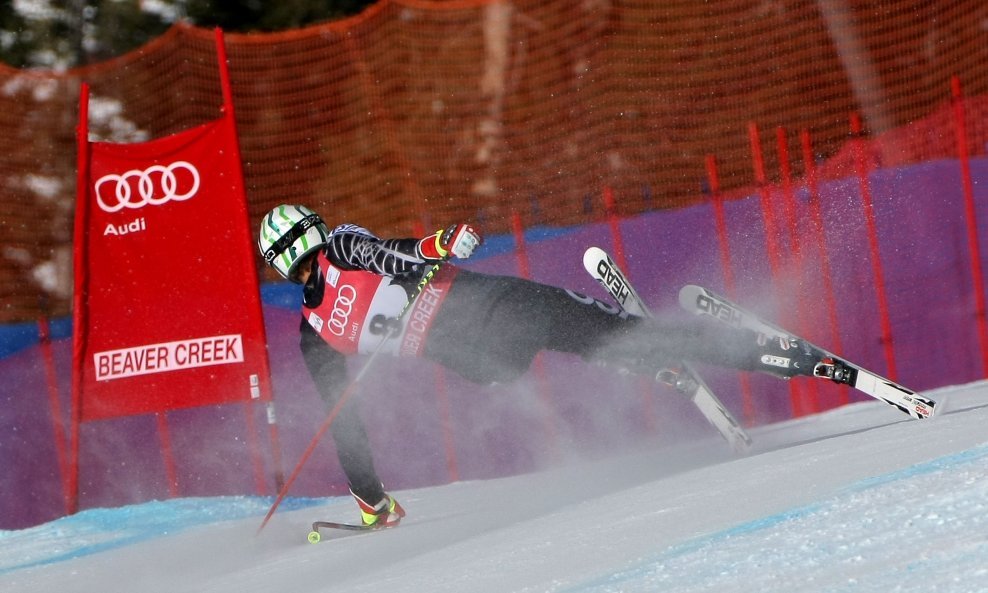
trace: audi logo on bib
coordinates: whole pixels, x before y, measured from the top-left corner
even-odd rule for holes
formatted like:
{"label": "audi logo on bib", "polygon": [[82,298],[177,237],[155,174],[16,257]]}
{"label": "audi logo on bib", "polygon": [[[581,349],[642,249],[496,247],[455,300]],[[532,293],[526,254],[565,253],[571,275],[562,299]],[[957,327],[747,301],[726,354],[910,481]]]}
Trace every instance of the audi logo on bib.
{"label": "audi logo on bib", "polygon": [[344,334],[350,315],[352,311],[352,307],[357,295],[355,288],[350,285],[343,285],[339,290],[332,312],[327,322],[329,330],[332,334],[340,337]]}
{"label": "audi logo on bib", "polygon": [[94,191],[99,208],[108,213],[117,212],[125,208],[138,209],[148,205],[160,205],[172,201],[185,201],[195,196],[200,186],[200,174],[196,167],[187,161],[177,161],[166,166],[153,165],[143,170],[131,170],[121,174],[112,174],[104,175],[95,182]]}

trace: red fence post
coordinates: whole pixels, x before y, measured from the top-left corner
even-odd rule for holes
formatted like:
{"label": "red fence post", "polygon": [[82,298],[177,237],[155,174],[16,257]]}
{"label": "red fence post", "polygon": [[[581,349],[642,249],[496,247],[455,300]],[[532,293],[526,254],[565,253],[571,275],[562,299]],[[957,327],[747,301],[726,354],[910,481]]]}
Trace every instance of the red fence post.
{"label": "red fence post", "polygon": [[726,219],[722,197],[720,193],[719,174],[716,162],[716,156],[708,154],[705,160],[705,164],[711,196],[711,202],[714,213],[715,226],[719,242],[719,249],[722,272],[724,277],[725,287],[729,297],[734,298],[736,286],[733,272]]}
{"label": "red fence post", "polygon": [[[779,240],[779,230],[771,198],[771,190],[767,182],[759,132],[757,126],[754,122],[749,122],[748,129],[752,154],[754,174],[760,191],[760,200],[764,223],[767,251],[773,287],[777,293],[783,285],[782,280],[782,250]],[[795,382],[789,382],[790,399],[793,417],[805,415],[802,404],[799,388]]]}
{"label": "red fence post", "polygon": [[981,251],[979,242],[977,218],[970,164],[965,110],[960,79],[956,75],[951,78],[954,119],[957,141],[967,228],[969,254],[971,262],[973,289],[979,341],[982,356],[983,376],[988,377],[988,321],[986,321],[986,309],[983,274],[981,264]]}
{"label": "red fence post", "polygon": [[251,401],[242,406],[245,417],[245,426],[247,433],[247,439],[250,450],[252,454],[254,471],[255,488],[258,495],[263,495],[265,491],[264,469],[258,440],[255,418],[254,417],[254,402]]}
{"label": "red fence post", "polygon": [[781,246],[779,242],[779,233],[778,224],[772,203],[771,190],[767,182],[763,155],[760,138],[757,126],[754,122],[749,122],[748,129],[752,154],[754,174],[760,193],[760,200],[764,223],[768,258],[773,283],[776,290],[781,289],[781,263],[782,259]]}
{"label": "red fence post", "polygon": [[[533,369],[540,398],[545,409],[544,422],[545,429],[549,442],[550,450],[558,460],[560,453],[558,447],[558,434],[553,418],[552,390],[548,378],[542,353],[539,353],[533,361]],[[511,222],[516,251],[516,257],[520,277],[531,280],[531,272],[527,252],[527,247],[524,235],[524,228],[519,212],[512,212]]]}
{"label": "red fence post", "polygon": [[[452,425],[451,407],[448,392],[448,386],[445,369],[436,365],[434,373],[435,389],[438,410],[443,433],[443,440],[448,474],[451,482],[459,481],[458,463]],[[422,236],[426,234],[424,221],[416,221],[413,226],[413,233],[417,236]]]}
{"label": "red fence post", "polygon": [[[82,379],[83,371],[82,366],[73,363],[70,423],[70,453],[68,486],[71,500],[68,514],[75,514],[79,508],[79,463]],[[77,129],[77,188],[88,184],[89,172],[88,111],[89,97],[89,85],[83,82],[80,89],[79,123]],[[73,361],[82,358],[78,355],[84,348],[82,312],[87,298],[88,280],[84,280],[83,285],[84,290],[76,289],[73,294]],[[86,209],[77,207],[74,224],[74,237],[82,237],[88,223]],[[74,269],[78,270],[89,257],[84,242],[74,248]]]}
{"label": "red fence post", "polygon": [[[829,252],[826,243],[824,231],[824,223],[816,168],[809,131],[805,129],[800,132],[801,145],[805,176],[809,197],[809,208],[812,226],[809,234],[814,238],[819,252],[821,275],[825,302],[827,310],[833,350],[837,355],[843,355],[843,348],[839,328],[837,310]],[[839,390],[839,405],[846,405],[849,401],[849,387],[841,386]]]}
{"label": "red fence post", "polygon": [[[799,281],[796,288],[798,303],[806,303],[804,296],[805,286],[803,279],[806,273],[806,260],[799,229],[796,204],[792,180],[792,173],[786,131],[779,125],[776,129],[776,140],[782,184],[783,205],[788,229],[789,243],[794,256],[796,273],[800,275]],[[807,396],[810,414],[820,412],[819,395],[819,386],[817,381],[808,381],[803,384]],[[807,318],[803,315],[798,315],[794,321],[796,330],[801,336],[812,338],[808,327]]]}
{"label": "red fence post", "polygon": [[620,229],[620,219],[616,212],[616,206],[613,191],[610,187],[604,187],[603,192],[603,200],[612,239],[613,251],[613,256],[616,264],[630,277],[622,235]]}
{"label": "red fence post", "polygon": [[897,375],[889,310],[880,253],[874,209],[868,178],[869,174],[869,165],[866,158],[860,116],[856,113],[851,113],[851,129],[856,171],[858,178],[870,249],[872,270],[879,310],[883,345],[890,379],[897,382]]}
{"label": "red fence post", "polygon": [[797,258],[799,273],[804,273],[801,240],[798,227],[797,209],[792,181],[792,174],[786,133],[784,127],[778,126],[776,130],[776,141],[782,185],[783,203],[789,234],[790,245]]}
{"label": "red fence post", "polygon": [[[727,225],[722,196],[720,192],[719,177],[715,155],[707,155],[705,162],[714,216],[716,231],[718,238],[721,266],[727,295],[731,298],[736,298],[736,285],[732,267]],[[742,394],[743,415],[748,426],[753,426],[756,421],[756,416],[750,378],[747,373],[740,373],[739,378]]]}
{"label": "red fence post", "polygon": [[[616,205],[613,190],[608,186],[604,186],[602,195],[611,235],[613,248],[613,256],[616,264],[629,278],[631,277],[620,227],[620,218],[616,211]],[[647,430],[654,432],[656,425],[656,418],[654,408],[654,399],[651,395],[651,387],[642,379],[639,383],[642,395],[644,420]]]}
{"label": "red fence post", "polygon": [[267,422],[269,429],[269,437],[271,444],[271,455],[274,466],[275,478],[275,492],[279,491],[284,483],[284,473],[282,463],[282,456],[274,404],[273,400],[268,402],[265,407]]}
{"label": "red fence post", "polygon": [[72,498],[69,486],[70,481],[67,454],[66,437],[62,409],[58,391],[57,377],[51,343],[49,321],[44,315],[38,318],[39,345],[45,364],[50,411],[59,473],[62,482],[63,496],[67,513],[71,513],[72,503]]}
{"label": "red fence post", "polygon": [[173,450],[169,427],[167,420],[167,412],[157,412],[155,414],[159,435],[161,442],[161,449],[168,486],[169,494],[172,498],[176,498],[179,494],[177,472],[174,460]]}
{"label": "red fence post", "polygon": [[455,441],[452,429],[451,407],[448,395],[448,385],[445,370],[436,364],[434,372],[434,377],[436,389],[437,403],[444,435],[443,439],[448,476],[451,482],[457,482],[460,478],[458,468]]}

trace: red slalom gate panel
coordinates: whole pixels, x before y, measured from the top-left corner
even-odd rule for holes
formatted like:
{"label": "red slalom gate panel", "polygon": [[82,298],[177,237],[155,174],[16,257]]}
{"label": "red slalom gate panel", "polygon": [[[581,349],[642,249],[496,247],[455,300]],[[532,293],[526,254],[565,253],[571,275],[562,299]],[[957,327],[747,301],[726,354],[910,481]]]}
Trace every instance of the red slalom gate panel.
{"label": "red slalom gate panel", "polygon": [[264,402],[267,406],[276,483],[281,483],[280,454],[273,405],[270,372],[256,266],[222,31],[214,30],[224,101],[219,119],[154,140],[130,144],[88,141],[89,86],[82,84],[77,139],[77,203],[75,220],[71,460],[68,481],[69,513],[78,509],[80,422],[123,416],[156,414],[170,495],[178,494],[177,474],[171,448],[167,414],[169,410],[227,403],[244,403],[259,493],[263,493],[263,463],[254,430],[253,403]]}
{"label": "red slalom gate panel", "polygon": [[79,377],[81,420],[158,412],[210,404],[240,402],[270,398],[265,339],[253,257],[243,251],[250,244],[244,219],[245,198],[231,147],[236,141],[231,120],[226,117],[169,137],[138,144],[89,143],[85,167],[89,174],[79,190],[77,248],[86,254],[76,269],[76,289],[82,301],[74,316],[77,324],[74,364]]}

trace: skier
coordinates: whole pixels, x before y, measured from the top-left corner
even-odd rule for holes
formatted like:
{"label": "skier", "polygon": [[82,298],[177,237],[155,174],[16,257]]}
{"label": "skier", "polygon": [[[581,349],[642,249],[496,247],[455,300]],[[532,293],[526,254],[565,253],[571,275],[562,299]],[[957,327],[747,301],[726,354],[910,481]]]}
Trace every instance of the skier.
{"label": "skier", "polygon": [[[785,378],[811,374],[818,359],[794,341],[768,340],[756,333],[699,321],[677,323],[629,316],[613,306],[575,292],[514,277],[480,274],[445,263],[436,270],[415,301],[408,303],[424,275],[448,258],[468,259],[482,242],[480,234],[468,224],[454,224],[426,237],[381,239],[360,226],[345,223],[330,230],[317,214],[305,206],[280,205],[262,219],[258,246],[266,262],[285,278],[303,286],[301,349],[304,361],[324,401],[334,406],[347,383],[345,356],[383,348],[392,354],[430,359],[477,383],[507,382],[526,372],[538,351],[547,350],[576,354],[588,361],[664,380],[679,361],[694,361],[743,370],[761,371]],[[406,513],[395,499],[386,492],[375,471],[365,427],[354,405],[345,405],[330,428],[341,464],[365,526],[395,526]],[[384,347],[381,342],[403,310],[399,328]]]}

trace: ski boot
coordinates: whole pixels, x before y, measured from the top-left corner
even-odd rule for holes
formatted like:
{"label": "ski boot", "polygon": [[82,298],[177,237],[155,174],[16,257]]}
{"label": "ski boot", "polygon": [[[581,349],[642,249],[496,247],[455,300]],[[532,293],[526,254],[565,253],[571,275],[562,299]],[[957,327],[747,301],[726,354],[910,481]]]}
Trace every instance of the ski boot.
{"label": "ski boot", "polygon": [[366,527],[384,528],[397,526],[406,513],[399,503],[391,496],[387,494],[375,504],[371,504],[361,498],[351,491],[351,493],[357,502],[361,514],[362,524]]}
{"label": "ski boot", "polygon": [[804,341],[790,337],[771,337],[759,333],[757,341],[759,349],[757,365],[753,370],[764,372],[785,379],[789,379],[796,376],[823,376],[817,374],[817,367],[827,363],[814,348]]}

